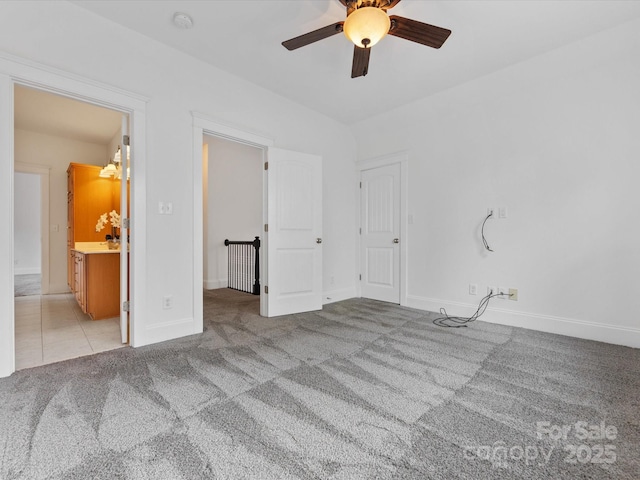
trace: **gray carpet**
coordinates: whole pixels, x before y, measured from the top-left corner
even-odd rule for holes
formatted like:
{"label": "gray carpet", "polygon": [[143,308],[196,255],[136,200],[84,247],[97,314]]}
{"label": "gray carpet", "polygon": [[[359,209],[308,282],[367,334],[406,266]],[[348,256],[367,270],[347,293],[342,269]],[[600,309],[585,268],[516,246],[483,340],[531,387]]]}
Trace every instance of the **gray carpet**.
{"label": "gray carpet", "polygon": [[25,274],[23,275],[14,275],[14,297],[36,295],[41,295],[41,274]]}
{"label": "gray carpet", "polygon": [[229,290],[205,292],[206,333],[147,347],[113,351],[20,372],[0,381],[0,479],[112,479],[396,479],[585,478],[640,479],[640,350],[478,322],[465,329],[444,329],[431,325],[432,314],[374,301],[355,299],[328,305],[320,312],[266,319],[258,317],[257,297]]}

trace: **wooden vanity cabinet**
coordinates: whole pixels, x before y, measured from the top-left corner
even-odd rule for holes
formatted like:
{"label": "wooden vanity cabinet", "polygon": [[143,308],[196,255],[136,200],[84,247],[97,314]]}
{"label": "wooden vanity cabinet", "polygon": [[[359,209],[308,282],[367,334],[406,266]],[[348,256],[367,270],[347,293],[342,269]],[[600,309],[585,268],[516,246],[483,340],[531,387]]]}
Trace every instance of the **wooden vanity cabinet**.
{"label": "wooden vanity cabinet", "polygon": [[[83,312],[88,314],[95,320],[120,316],[120,258],[119,251],[97,253],[84,250],[76,250],[76,242],[105,242],[105,235],[112,233],[110,222],[101,232],[96,232],[96,225],[101,215],[115,210],[121,214],[120,201],[121,180],[117,179],[99,177],[101,166],[71,163],[67,170],[68,201],[67,224],[67,252],[68,269],[67,282]],[[127,203],[125,215],[129,208]]]}
{"label": "wooden vanity cabinet", "polygon": [[95,227],[101,215],[115,209],[119,211],[118,207],[114,206],[112,193],[115,184],[119,189],[120,182],[99,177],[101,166],[71,163],[67,170],[67,183],[68,187],[67,200],[68,204],[67,225],[68,279],[68,286],[75,292],[71,251],[74,247],[76,242],[104,242],[106,234],[111,232],[108,227],[97,233]]}
{"label": "wooden vanity cabinet", "polygon": [[74,291],[76,299],[83,312],[87,314],[94,320],[120,316],[120,293],[119,289],[120,283],[120,256],[118,250],[111,253],[84,253],[73,250],[74,262]]}

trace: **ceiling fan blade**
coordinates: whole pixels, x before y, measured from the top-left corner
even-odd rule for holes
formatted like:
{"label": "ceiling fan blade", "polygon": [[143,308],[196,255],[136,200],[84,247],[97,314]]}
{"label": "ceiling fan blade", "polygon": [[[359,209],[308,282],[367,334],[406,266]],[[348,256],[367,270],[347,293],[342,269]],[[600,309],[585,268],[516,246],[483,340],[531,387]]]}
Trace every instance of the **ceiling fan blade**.
{"label": "ceiling fan blade", "polygon": [[362,48],[354,45],[354,52],[351,78],[355,78],[361,76],[366,76],[368,72],[368,68],[370,56],[371,48]]}
{"label": "ceiling fan blade", "polygon": [[437,49],[441,47],[447,39],[451,33],[451,30],[431,25],[414,20],[398,16],[390,15],[391,27],[388,34],[391,35],[432,47]]}
{"label": "ceiling fan blade", "polygon": [[282,42],[282,45],[290,51],[310,44],[329,37],[342,32],[344,22],[341,21],[297,37]]}
{"label": "ceiling fan blade", "polygon": [[380,9],[386,10],[390,9],[397,5],[401,0],[386,0],[388,3],[384,5],[381,5]]}

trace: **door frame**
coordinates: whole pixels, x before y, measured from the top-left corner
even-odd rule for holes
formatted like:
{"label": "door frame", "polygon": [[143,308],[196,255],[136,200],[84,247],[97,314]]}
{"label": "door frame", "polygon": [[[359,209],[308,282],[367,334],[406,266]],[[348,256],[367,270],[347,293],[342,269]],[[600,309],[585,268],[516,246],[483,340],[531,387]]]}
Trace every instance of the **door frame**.
{"label": "door frame", "polygon": [[[204,213],[203,200],[203,170],[202,159],[204,134],[209,135],[259,148],[263,151],[263,163],[267,160],[268,148],[274,146],[274,140],[270,138],[244,129],[223,124],[199,112],[192,111],[193,127],[193,156],[192,160],[193,176],[193,210],[194,214],[193,231],[193,286],[193,305],[195,333],[201,333],[203,329],[203,263],[204,259],[203,244],[203,217]],[[268,239],[264,234],[261,239],[260,272],[261,279],[267,277],[267,253]],[[267,298],[264,294],[264,282],[261,280],[260,315],[268,316]],[[263,174],[263,223],[267,224],[267,191],[265,183],[265,178]]]}
{"label": "door frame", "polygon": [[13,214],[14,202],[14,88],[16,84],[63,96],[128,114],[131,122],[132,146],[132,157],[137,159],[131,170],[132,199],[130,216],[135,218],[130,251],[131,257],[131,331],[130,346],[144,345],[144,320],[142,316],[147,296],[144,274],[146,267],[146,254],[144,248],[146,244],[146,107],[147,98],[111,86],[5,53],[0,53],[0,133],[0,199],[6,207],[0,210],[0,223],[10,225],[8,235],[0,236],[0,303],[0,331],[4,332],[0,337],[0,378],[11,375],[15,370],[15,324],[14,291],[14,238]]}
{"label": "door frame", "polygon": [[[358,184],[356,185],[358,200],[358,226],[362,228],[361,221],[363,208],[360,189],[360,184],[363,171],[370,170],[395,164],[400,164],[400,269],[399,279],[400,285],[400,306],[407,306],[408,268],[408,260],[407,256],[409,240],[408,231],[408,169],[409,157],[408,152],[404,151],[387,155],[361,160],[356,163],[356,169],[358,172]],[[357,243],[358,247],[357,264],[358,267],[357,272],[362,272],[362,246],[361,235],[357,232]],[[356,275],[357,294],[360,298],[362,294],[362,289],[361,282]]]}
{"label": "door frame", "polygon": [[[49,192],[50,184],[50,168],[46,166],[18,162],[14,162],[14,173],[22,173],[38,175],[40,180],[40,233],[41,239],[40,243],[41,251],[41,294],[45,295],[50,292],[50,251],[49,247],[50,217]],[[15,200],[15,191],[14,193],[14,202]]]}

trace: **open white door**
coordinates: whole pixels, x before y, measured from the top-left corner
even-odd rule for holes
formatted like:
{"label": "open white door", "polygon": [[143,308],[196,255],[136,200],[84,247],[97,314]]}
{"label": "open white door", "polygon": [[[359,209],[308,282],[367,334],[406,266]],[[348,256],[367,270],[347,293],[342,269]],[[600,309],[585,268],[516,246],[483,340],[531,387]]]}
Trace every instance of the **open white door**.
{"label": "open white door", "polygon": [[121,302],[120,309],[120,321],[121,339],[122,343],[129,343],[129,281],[129,260],[128,237],[129,232],[128,223],[130,216],[128,209],[128,183],[129,161],[129,142],[128,115],[122,115],[121,137],[122,141],[120,157],[121,161],[120,166],[121,170],[120,209],[121,220],[120,233],[120,298]]}
{"label": "open white door", "polygon": [[362,171],[361,176],[361,296],[367,298],[400,304],[400,189],[401,179],[400,162],[385,166]]}
{"label": "open white door", "polygon": [[317,156],[274,148],[268,148],[268,167],[266,171],[267,205],[268,228],[264,235],[267,241],[266,278],[265,284],[267,301],[267,317],[317,310],[322,309],[322,170],[321,157]]}

